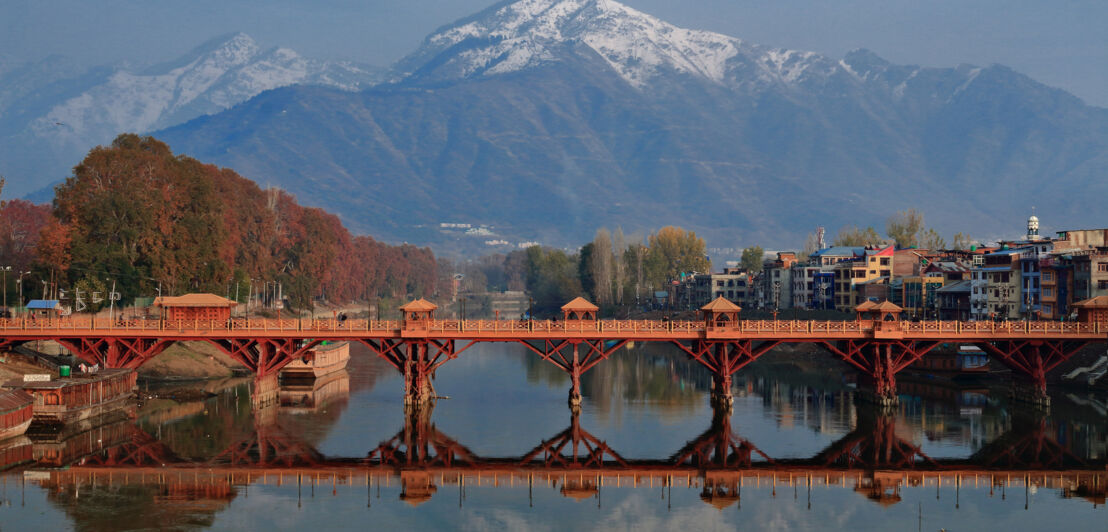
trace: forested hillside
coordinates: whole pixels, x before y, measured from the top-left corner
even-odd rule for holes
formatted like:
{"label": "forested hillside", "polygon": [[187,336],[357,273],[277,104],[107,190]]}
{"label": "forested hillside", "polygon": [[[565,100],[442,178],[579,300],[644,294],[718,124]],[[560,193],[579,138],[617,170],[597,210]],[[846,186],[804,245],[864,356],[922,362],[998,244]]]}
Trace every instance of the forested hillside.
{"label": "forested hillside", "polygon": [[[313,298],[339,302],[379,298],[431,295],[436,282],[436,262],[431,250],[408,245],[390,246],[366,236],[352,236],[337,217],[321,209],[300,206],[293,196],[279,189],[263,189],[232,171],[173,154],[165,144],[153,138],[124,133],[109,146],[94,148],[74,170],[73,175],[57,187],[53,209],[17,200],[0,204],[0,245],[5,265],[33,273],[22,278],[26,298],[57,294],[66,289],[106,293],[113,281],[125,301],[139,296],[168,295],[195,292],[211,292],[245,299],[250,283],[280,282],[291,305],[301,309],[309,307]],[[10,297],[16,295],[14,275],[9,275],[4,285]]]}

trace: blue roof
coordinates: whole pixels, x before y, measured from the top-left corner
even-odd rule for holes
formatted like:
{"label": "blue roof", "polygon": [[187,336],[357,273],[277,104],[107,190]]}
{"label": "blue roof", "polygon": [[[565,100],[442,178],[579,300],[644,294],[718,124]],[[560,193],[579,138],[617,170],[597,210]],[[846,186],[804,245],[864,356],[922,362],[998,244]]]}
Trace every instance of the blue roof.
{"label": "blue roof", "polygon": [[863,256],[865,253],[865,247],[834,246],[816,251],[810,254],[809,257],[832,256]]}
{"label": "blue roof", "polygon": [[53,310],[59,306],[59,300],[31,300],[26,307],[28,309],[38,309]]}

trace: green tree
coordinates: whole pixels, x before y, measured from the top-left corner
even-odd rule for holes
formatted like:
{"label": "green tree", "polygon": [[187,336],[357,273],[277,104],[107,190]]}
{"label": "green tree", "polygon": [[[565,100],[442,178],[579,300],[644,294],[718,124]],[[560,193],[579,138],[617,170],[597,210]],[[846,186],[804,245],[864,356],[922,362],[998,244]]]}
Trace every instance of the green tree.
{"label": "green tree", "polygon": [[740,264],[747,272],[761,272],[763,268],[763,263],[764,251],[762,247],[758,246],[752,246],[744,249],[741,256]]}

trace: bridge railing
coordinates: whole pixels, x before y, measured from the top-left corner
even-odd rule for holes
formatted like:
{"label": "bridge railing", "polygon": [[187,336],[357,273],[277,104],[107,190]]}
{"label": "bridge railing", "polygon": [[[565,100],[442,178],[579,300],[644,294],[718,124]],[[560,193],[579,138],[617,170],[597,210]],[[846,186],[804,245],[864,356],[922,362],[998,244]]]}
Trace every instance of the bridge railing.
{"label": "bridge railing", "polygon": [[[1108,324],[1093,322],[1024,321],[923,321],[919,322],[858,320],[840,321],[778,320],[744,320],[720,326],[708,326],[702,321],[622,320],[452,320],[425,321],[415,329],[432,333],[488,333],[501,336],[529,333],[550,334],[586,334],[605,333],[618,336],[639,335],[644,337],[703,333],[736,333],[754,336],[855,336],[872,332],[902,332],[911,336],[955,338],[959,336],[1086,336],[1108,333]],[[401,320],[379,320],[328,318],[235,318],[220,320],[107,319],[93,316],[69,316],[57,318],[0,318],[0,330],[41,331],[62,333],[94,330],[147,332],[156,331],[171,331],[179,333],[218,331],[355,332],[359,331],[398,332],[405,326]]]}

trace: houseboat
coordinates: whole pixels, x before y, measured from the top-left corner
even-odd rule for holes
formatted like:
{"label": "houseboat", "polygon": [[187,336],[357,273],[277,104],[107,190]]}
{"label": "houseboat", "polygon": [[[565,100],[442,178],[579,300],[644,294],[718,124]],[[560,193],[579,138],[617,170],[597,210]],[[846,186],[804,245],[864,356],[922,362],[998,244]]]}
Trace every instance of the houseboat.
{"label": "houseboat", "polygon": [[929,375],[934,377],[955,378],[964,378],[983,375],[989,373],[989,357],[984,351],[973,345],[960,345],[955,349],[937,349],[926,355],[909,366],[908,371]]}
{"label": "houseboat", "polygon": [[125,408],[131,404],[136,388],[136,372],[130,369],[102,369],[95,373],[81,374],[55,379],[39,381],[15,381],[8,384],[9,388],[20,390],[33,396],[33,424],[38,425],[62,425],[98,417]]}
{"label": "houseboat", "polygon": [[18,436],[25,433],[32,420],[34,398],[29,394],[20,390],[0,390],[0,442]]}
{"label": "houseboat", "polygon": [[301,359],[292,361],[281,370],[280,374],[283,379],[308,379],[319,378],[345,369],[350,357],[350,347],[349,342],[340,342],[324,343],[311,350]]}

